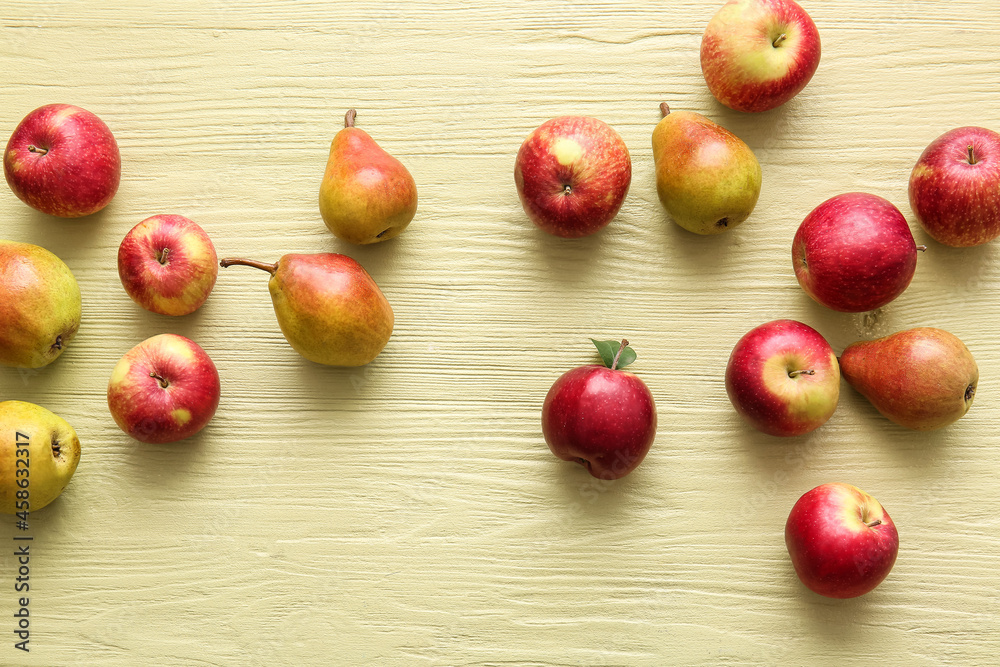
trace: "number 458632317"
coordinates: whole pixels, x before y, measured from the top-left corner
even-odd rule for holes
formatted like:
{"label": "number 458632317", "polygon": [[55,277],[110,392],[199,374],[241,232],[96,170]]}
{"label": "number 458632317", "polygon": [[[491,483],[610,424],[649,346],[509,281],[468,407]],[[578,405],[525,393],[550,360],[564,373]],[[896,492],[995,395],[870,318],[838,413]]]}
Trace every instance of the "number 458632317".
{"label": "number 458632317", "polygon": [[17,486],[15,508],[19,511],[15,514],[19,520],[18,526],[25,530],[30,505],[29,498],[30,457],[29,452],[30,437],[18,431],[16,435],[16,453],[15,474]]}

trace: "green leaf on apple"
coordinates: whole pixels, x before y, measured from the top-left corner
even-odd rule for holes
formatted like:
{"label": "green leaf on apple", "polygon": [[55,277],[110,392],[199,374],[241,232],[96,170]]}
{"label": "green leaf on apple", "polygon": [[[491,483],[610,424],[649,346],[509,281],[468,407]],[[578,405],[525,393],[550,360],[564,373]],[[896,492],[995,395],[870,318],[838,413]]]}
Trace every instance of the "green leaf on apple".
{"label": "green leaf on apple", "polygon": [[[607,340],[601,341],[591,338],[591,341],[597,349],[605,366],[614,369],[620,369],[634,362],[637,356],[634,350],[628,346],[628,341]],[[615,362],[617,355],[617,365]]]}

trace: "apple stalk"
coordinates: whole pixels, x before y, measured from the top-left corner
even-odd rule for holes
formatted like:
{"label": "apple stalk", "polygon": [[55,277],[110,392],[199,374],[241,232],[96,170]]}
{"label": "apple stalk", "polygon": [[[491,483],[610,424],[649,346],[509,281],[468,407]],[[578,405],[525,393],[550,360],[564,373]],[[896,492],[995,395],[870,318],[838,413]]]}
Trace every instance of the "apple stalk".
{"label": "apple stalk", "polygon": [[613,360],[610,370],[616,370],[621,355],[623,351],[629,344],[628,340],[622,339],[620,346]]}

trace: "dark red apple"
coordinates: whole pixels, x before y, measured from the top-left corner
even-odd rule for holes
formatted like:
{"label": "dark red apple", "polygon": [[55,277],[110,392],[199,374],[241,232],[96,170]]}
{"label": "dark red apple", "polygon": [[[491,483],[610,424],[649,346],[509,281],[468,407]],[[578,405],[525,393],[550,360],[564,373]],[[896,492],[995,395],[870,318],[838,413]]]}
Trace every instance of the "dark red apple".
{"label": "dark red apple", "polygon": [[890,572],[897,558],[899,542],[897,530],[889,515],[874,497],[847,483],[830,483],[816,487],[800,497],[791,510],[785,525],[785,541],[794,569],[803,584],[816,593],[830,598],[853,598],[869,592],[879,585]]}
{"label": "dark red apple", "polygon": [[839,400],[840,372],[836,356],[825,338],[814,329],[800,322],[785,319],[769,322],[752,329],[738,341],[729,358],[725,378],[727,393],[735,409],[751,426],[769,435],[794,436],[811,432],[826,422],[833,415]]}
{"label": "dark red apple", "polygon": [[914,274],[918,249],[905,218],[893,204],[879,196],[863,193],[847,193],[830,198],[815,208],[802,222],[793,240],[792,257],[795,274],[802,288],[818,303],[840,312],[864,312],[882,307],[900,295],[910,283]]}
{"label": "dark red apple", "polygon": [[215,365],[207,353],[191,339],[175,334],[161,334],[147,339],[127,352],[115,366],[107,390],[109,409],[115,421],[124,432],[136,439],[148,443],[169,443],[192,436],[204,428],[214,416],[220,400],[220,379]]}
{"label": "dark red apple", "polygon": [[542,428],[544,437],[551,451],[560,459],[580,463],[596,478],[612,480],[625,476],[639,465],[651,447],[656,433],[657,419],[654,400],[646,384],[637,376],[620,368],[623,352],[634,358],[627,341],[622,341],[617,353],[609,362],[605,353],[605,363],[574,368],[557,379],[548,392],[542,407]]}
{"label": "dark red apple", "polygon": [[4,157],[4,171],[7,182],[16,196],[33,208],[54,216],[73,218],[92,214],[104,208],[114,196],[119,186],[121,167],[119,150],[114,137],[105,123],[93,113],[72,105],[50,104],[34,110],[23,119],[10,137]]}
{"label": "dark red apple", "polygon": [[911,173],[909,184],[909,201],[918,221],[932,238],[945,245],[960,247],[980,245],[1000,236],[1000,134],[988,129],[973,126],[954,129],[935,139],[923,152]]}
{"label": "dark red apple", "polygon": [[560,237],[573,238],[590,235],[605,227],[618,212],[628,191],[631,178],[631,161],[626,145],[617,132],[601,120],[582,116],[561,116],[545,122],[528,136],[517,154],[514,174],[515,184],[523,207],[529,218],[541,229]]}

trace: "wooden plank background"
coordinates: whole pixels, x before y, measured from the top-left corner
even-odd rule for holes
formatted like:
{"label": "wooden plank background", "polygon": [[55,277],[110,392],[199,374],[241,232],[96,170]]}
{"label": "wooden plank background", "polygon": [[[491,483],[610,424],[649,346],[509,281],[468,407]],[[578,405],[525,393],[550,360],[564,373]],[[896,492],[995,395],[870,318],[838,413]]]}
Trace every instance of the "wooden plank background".
{"label": "wooden plank background", "polygon": [[[33,212],[4,188],[0,195],[0,237],[41,244],[65,259],[80,281],[85,311],[80,334],[60,360],[37,373],[0,368],[0,396],[42,403],[74,423],[84,446],[79,470],[59,502],[32,516],[31,654],[14,650],[13,549],[0,551],[0,664],[203,665],[995,665],[998,652],[1000,373],[1000,258],[996,244],[961,251],[934,244],[919,228],[906,201],[908,173],[925,145],[944,131],[967,123],[1000,129],[1000,5],[986,0],[804,0],[824,40],[820,69],[804,92],[779,110],[757,115],[732,113],[711,99],[697,55],[702,31],[722,0],[534,2],[190,0],[165,3],[7,0],[0,8],[0,130],[8,134],[28,111],[47,102],[75,103],[100,115],[114,131],[123,155],[122,186],[110,207],[90,218],[66,221]],[[946,430],[920,435],[892,425],[845,385],[838,411],[819,432],[787,441],[754,433],[737,418],[725,394],[722,375],[732,345],[751,326],[780,317],[800,319],[822,331],[837,351],[856,339],[921,325],[947,328],[968,343],[981,369],[980,391],[970,414]],[[157,213],[186,214],[209,231],[221,256],[244,255],[271,262],[286,252],[345,251],[372,272],[396,310],[396,330],[384,353],[368,367],[346,371],[307,363],[283,342],[261,272],[226,269],[204,308],[175,320],[147,313],[130,301],[118,281],[115,259],[120,239],[139,220]],[[840,315],[812,303],[794,281],[790,241],[805,213],[829,196],[854,189],[882,195],[902,208],[925,252],[909,290],[880,312]],[[654,391],[660,432],[644,465],[624,480],[606,484],[551,456],[539,431],[540,402],[556,376],[595,357],[589,337],[629,337],[640,356],[633,368]],[[634,182],[619,216],[601,235],[573,242],[536,231],[521,211],[512,180],[514,154],[532,128],[561,113],[594,115],[618,129],[632,152]],[[697,237],[672,225],[657,201],[650,140],[660,102],[706,114],[748,141],[763,165],[763,193],[751,219],[722,237]],[[898,564],[881,587],[859,600],[831,601],[804,590],[791,569],[781,530],[797,496],[819,483],[849,481],[874,494],[893,516],[902,537]],[[188,335],[210,352],[223,378],[223,400],[211,426],[191,440],[163,447],[138,444],[119,431],[107,411],[104,391],[114,363],[132,345],[162,331]],[[409,167],[419,185],[418,215],[402,237],[370,248],[343,245],[324,228],[315,202],[330,143],[348,106],[358,108],[358,124]],[[0,540],[16,533],[4,520]]]}

